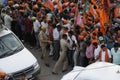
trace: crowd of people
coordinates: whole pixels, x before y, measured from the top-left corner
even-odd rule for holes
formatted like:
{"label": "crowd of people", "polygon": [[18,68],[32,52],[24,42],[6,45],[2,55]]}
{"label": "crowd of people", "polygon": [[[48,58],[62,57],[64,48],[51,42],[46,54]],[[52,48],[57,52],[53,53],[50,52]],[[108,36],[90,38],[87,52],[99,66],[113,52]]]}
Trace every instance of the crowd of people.
{"label": "crowd of people", "polygon": [[[84,67],[88,65],[97,61],[101,61],[114,63],[115,64],[120,65],[120,48],[119,50],[120,44],[120,0],[51,0],[8,0],[8,2],[2,6],[5,7],[1,9],[1,18],[3,21],[5,26],[12,30],[21,40],[29,44],[31,48],[34,47],[37,49],[41,49],[42,52],[39,54],[42,54],[41,59],[43,59],[45,63],[46,66],[49,67],[49,56],[51,56],[56,62],[52,72],[53,74],[57,74],[59,68],[63,63],[63,68],[62,72],[63,72],[67,71],[68,67],[68,65],[72,67],[79,65]],[[50,49],[49,53],[47,53],[48,48],[49,49]]]}

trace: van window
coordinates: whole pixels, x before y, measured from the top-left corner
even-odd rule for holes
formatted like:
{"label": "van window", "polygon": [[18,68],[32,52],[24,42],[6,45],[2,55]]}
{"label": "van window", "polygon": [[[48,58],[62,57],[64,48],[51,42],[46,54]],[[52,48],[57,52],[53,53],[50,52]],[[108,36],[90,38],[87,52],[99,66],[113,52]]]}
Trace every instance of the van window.
{"label": "van window", "polygon": [[19,40],[11,33],[11,34],[6,35],[2,37],[0,37],[0,58],[6,57],[13,54],[18,52],[19,51],[23,49],[23,46]]}

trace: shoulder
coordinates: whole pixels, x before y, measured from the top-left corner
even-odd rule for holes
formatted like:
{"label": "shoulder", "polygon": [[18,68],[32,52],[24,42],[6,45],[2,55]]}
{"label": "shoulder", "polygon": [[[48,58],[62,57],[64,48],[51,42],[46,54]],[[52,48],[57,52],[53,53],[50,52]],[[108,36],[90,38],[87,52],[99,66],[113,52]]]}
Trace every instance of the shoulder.
{"label": "shoulder", "polygon": [[111,51],[114,51],[114,48],[112,48]]}
{"label": "shoulder", "polygon": [[109,49],[107,49],[108,53],[111,53]]}

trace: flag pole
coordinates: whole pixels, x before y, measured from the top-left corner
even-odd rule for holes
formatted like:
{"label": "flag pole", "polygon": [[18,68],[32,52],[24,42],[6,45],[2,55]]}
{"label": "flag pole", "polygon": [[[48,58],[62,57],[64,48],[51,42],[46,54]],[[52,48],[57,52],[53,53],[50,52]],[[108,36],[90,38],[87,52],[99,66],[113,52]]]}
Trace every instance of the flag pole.
{"label": "flag pole", "polygon": [[78,1],[76,5],[76,10],[74,20],[74,31],[75,31],[76,19],[76,18],[78,14],[78,10],[79,0]]}

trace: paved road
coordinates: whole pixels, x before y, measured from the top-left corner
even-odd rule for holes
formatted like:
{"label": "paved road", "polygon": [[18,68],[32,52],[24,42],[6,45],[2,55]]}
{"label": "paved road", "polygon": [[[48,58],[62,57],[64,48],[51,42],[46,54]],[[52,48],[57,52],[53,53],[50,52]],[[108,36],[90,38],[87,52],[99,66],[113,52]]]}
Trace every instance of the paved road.
{"label": "paved road", "polygon": [[[49,68],[44,65],[44,61],[42,59],[41,61],[40,55],[41,57],[41,50],[40,49],[38,50],[34,48],[31,49],[30,46],[25,44],[25,45],[33,54],[37,59],[39,64],[40,64],[41,68],[41,72],[38,76],[38,79],[36,80],[60,80],[64,74],[68,73],[67,72],[63,73],[60,71],[63,69],[59,69],[59,74],[58,75],[54,75],[51,73],[53,68],[55,64],[55,60],[54,62],[51,57],[49,57],[50,65],[50,67]],[[72,69],[70,67],[68,72]]]}

